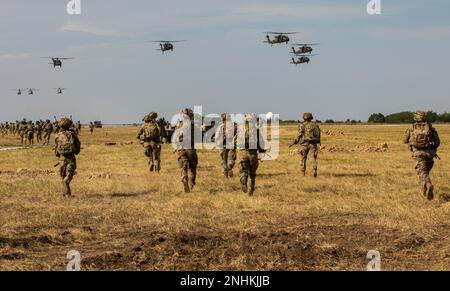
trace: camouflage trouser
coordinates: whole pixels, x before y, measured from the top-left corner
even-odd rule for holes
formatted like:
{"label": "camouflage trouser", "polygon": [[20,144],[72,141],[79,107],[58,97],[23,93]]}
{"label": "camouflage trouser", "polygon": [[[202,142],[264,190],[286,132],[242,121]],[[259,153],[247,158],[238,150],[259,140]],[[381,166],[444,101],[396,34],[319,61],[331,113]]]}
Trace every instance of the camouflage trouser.
{"label": "camouflage trouser", "polygon": [[236,150],[234,149],[227,149],[225,148],[220,151],[220,154],[222,162],[222,166],[225,174],[228,175],[230,170],[231,172],[233,168],[234,168],[236,159]]}
{"label": "camouflage trouser", "polygon": [[427,187],[432,184],[430,177],[430,172],[432,169],[434,165],[434,156],[432,153],[421,151],[415,151],[413,154],[413,159],[416,163],[415,168],[416,169],[420,184],[422,188]]}
{"label": "camouflage trouser", "polygon": [[76,173],[76,160],[75,155],[60,155],[59,158],[59,174],[63,184],[64,190],[64,195],[71,195],[71,191],[69,185],[73,178]]}
{"label": "camouflage trouser", "polygon": [[181,169],[181,173],[182,181],[185,186],[185,191],[188,184],[191,189],[196,183],[196,175],[198,162],[198,158],[197,153],[195,149],[186,149],[182,150],[178,150],[178,161]]}
{"label": "camouflage trouser", "polygon": [[312,152],[313,158],[313,170],[315,175],[317,175],[317,169],[318,165],[317,161],[318,153],[318,148],[317,144],[307,143],[300,145],[300,153],[301,157],[300,164],[300,168],[303,174],[307,173],[306,172],[306,166],[308,157]]}
{"label": "camouflage trouser", "polygon": [[148,158],[148,162],[150,167],[150,171],[154,170],[158,172],[160,171],[160,162],[161,144],[157,142],[151,141],[150,142],[146,142],[143,144],[144,148],[144,153],[147,158]]}
{"label": "camouflage trouser", "polygon": [[28,132],[26,136],[27,136],[28,143],[30,144],[34,144],[34,132]]}
{"label": "camouflage trouser", "polygon": [[42,132],[37,132],[36,136],[36,140],[39,144],[42,140]]}
{"label": "camouflage trouser", "polygon": [[43,145],[44,144],[49,144],[51,135],[51,132],[44,132],[44,137],[43,135],[44,141]]}
{"label": "camouflage trouser", "polygon": [[240,160],[239,164],[240,168],[240,181],[243,186],[247,186],[248,178],[250,178],[250,191],[253,193],[255,186],[256,173],[259,165],[258,152],[257,150],[240,150]]}

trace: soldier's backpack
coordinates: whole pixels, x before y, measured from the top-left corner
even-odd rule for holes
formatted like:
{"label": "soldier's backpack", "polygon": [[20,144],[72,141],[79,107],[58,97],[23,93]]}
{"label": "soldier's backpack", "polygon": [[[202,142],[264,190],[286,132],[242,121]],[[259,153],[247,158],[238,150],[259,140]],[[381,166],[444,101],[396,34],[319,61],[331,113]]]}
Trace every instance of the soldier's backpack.
{"label": "soldier's backpack", "polygon": [[143,133],[145,142],[146,141],[159,141],[160,139],[161,133],[158,126],[156,122],[151,122],[144,125],[144,133]]}
{"label": "soldier's backpack", "polygon": [[411,145],[417,148],[425,148],[429,147],[433,145],[433,135],[431,127],[432,126],[428,123],[418,123],[413,125],[413,129],[411,133],[411,137],[410,141]]}
{"label": "soldier's backpack", "polygon": [[81,144],[76,134],[70,131],[63,131],[58,134],[56,151],[58,154],[65,155],[72,155],[70,154],[78,155],[80,152],[81,148]]}
{"label": "soldier's backpack", "polygon": [[317,144],[321,142],[321,134],[319,126],[316,123],[312,122],[306,122],[304,125],[305,132],[304,133],[304,141],[306,142],[313,143],[317,143]]}

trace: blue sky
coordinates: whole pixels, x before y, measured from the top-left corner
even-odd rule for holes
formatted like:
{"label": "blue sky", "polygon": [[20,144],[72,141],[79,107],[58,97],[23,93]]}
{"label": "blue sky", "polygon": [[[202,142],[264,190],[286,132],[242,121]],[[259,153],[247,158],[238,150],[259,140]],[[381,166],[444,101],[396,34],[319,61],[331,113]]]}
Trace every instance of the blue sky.
{"label": "blue sky", "polygon": [[[301,112],[312,111],[318,119],[366,119],[371,112],[387,113],[420,108],[441,112],[449,111],[450,89],[450,1],[444,0],[382,0],[382,15],[366,14],[367,0],[345,0],[341,1],[313,0],[296,1],[278,0],[129,0],[82,0],[82,15],[68,16],[65,7],[69,0],[0,0],[0,120],[14,120],[20,117],[35,118],[70,115],[83,121],[102,120],[108,123],[137,122],[148,111],[157,111],[168,118],[184,107],[203,106],[205,113],[236,112],[278,112],[282,119],[298,119]],[[263,43],[265,31],[300,31],[292,38],[296,42],[320,42],[317,53],[308,66],[290,66],[289,46],[269,46]],[[161,39],[185,39],[189,41],[177,45],[175,53],[164,55],[156,51],[157,45],[147,41]],[[62,70],[52,68],[42,56],[69,56],[77,59],[65,62]],[[15,96],[13,88],[33,87],[41,89],[36,96]],[[55,95],[54,87],[68,87],[64,95]]]}

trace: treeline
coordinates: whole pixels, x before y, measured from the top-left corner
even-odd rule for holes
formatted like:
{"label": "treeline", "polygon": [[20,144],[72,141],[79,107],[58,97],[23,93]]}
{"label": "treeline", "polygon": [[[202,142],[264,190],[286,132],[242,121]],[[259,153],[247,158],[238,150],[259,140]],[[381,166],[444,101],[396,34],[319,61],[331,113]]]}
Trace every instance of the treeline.
{"label": "treeline", "polygon": [[[368,123],[385,123],[392,124],[413,123],[414,121],[413,116],[415,112],[406,111],[392,114],[386,116],[381,113],[375,113],[371,115],[368,119]],[[439,114],[432,111],[427,112],[428,117],[428,121],[433,123],[437,122],[441,122],[445,123],[450,122],[450,113],[444,112],[446,113]]]}

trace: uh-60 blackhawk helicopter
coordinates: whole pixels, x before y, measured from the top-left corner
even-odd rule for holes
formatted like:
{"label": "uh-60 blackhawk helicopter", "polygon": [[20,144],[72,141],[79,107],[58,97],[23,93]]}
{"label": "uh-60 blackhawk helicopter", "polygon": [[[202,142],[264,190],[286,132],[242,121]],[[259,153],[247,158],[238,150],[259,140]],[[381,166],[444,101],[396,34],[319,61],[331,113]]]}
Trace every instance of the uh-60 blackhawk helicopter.
{"label": "uh-60 blackhawk helicopter", "polygon": [[293,57],[292,60],[291,64],[299,65],[300,64],[305,64],[303,63],[309,64],[310,60],[310,58],[308,58],[316,55],[310,55],[306,56],[304,55],[300,55],[298,59],[299,60],[295,60]]}
{"label": "uh-60 blackhawk helicopter", "polygon": [[[288,44],[290,40],[291,39],[287,36],[292,34],[296,34],[299,32],[289,32],[285,33],[281,32],[266,32],[266,36],[267,40],[263,42],[265,43],[269,43],[272,47],[275,44],[284,44],[282,43]],[[275,36],[271,39],[269,35],[273,35]]]}
{"label": "uh-60 blackhawk helicopter", "polygon": [[28,95],[33,95],[34,93],[35,92],[40,90],[38,89],[33,88],[30,88],[26,89],[28,93]]}
{"label": "uh-60 blackhawk helicopter", "polygon": [[[311,54],[313,50],[313,46],[320,45],[317,43],[313,43],[311,44],[292,44],[294,45],[292,48],[292,53],[298,55],[304,54],[308,53]],[[294,46],[298,46],[298,50],[296,50]]]}
{"label": "uh-60 blackhawk helicopter", "polygon": [[54,68],[58,67],[62,68],[62,60],[66,60],[73,59],[75,58],[71,58],[55,57],[41,57],[45,59],[49,59],[52,61],[48,64],[53,65]]}
{"label": "uh-60 blackhawk helicopter", "polygon": [[174,50],[174,46],[173,43],[184,42],[187,40],[175,40],[169,41],[165,40],[161,40],[159,41],[153,41],[160,44],[160,48],[156,50],[162,51],[161,52],[163,53],[167,51],[172,51]]}
{"label": "uh-60 blackhawk helicopter", "polygon": [[54,88],[55,91],[56,89],[56,94],[63,94],[63,91],[68,89],[66,88],[62,88],[58,87],[60,88]]}
{"label": "uh-60 blackhawk helicopter", "polygon": [[28,89],[24,89],[18,88],[20,89],[14,89],[14,91],[15,91],[17,95],[22,95],[22,91],[26,91]]}

